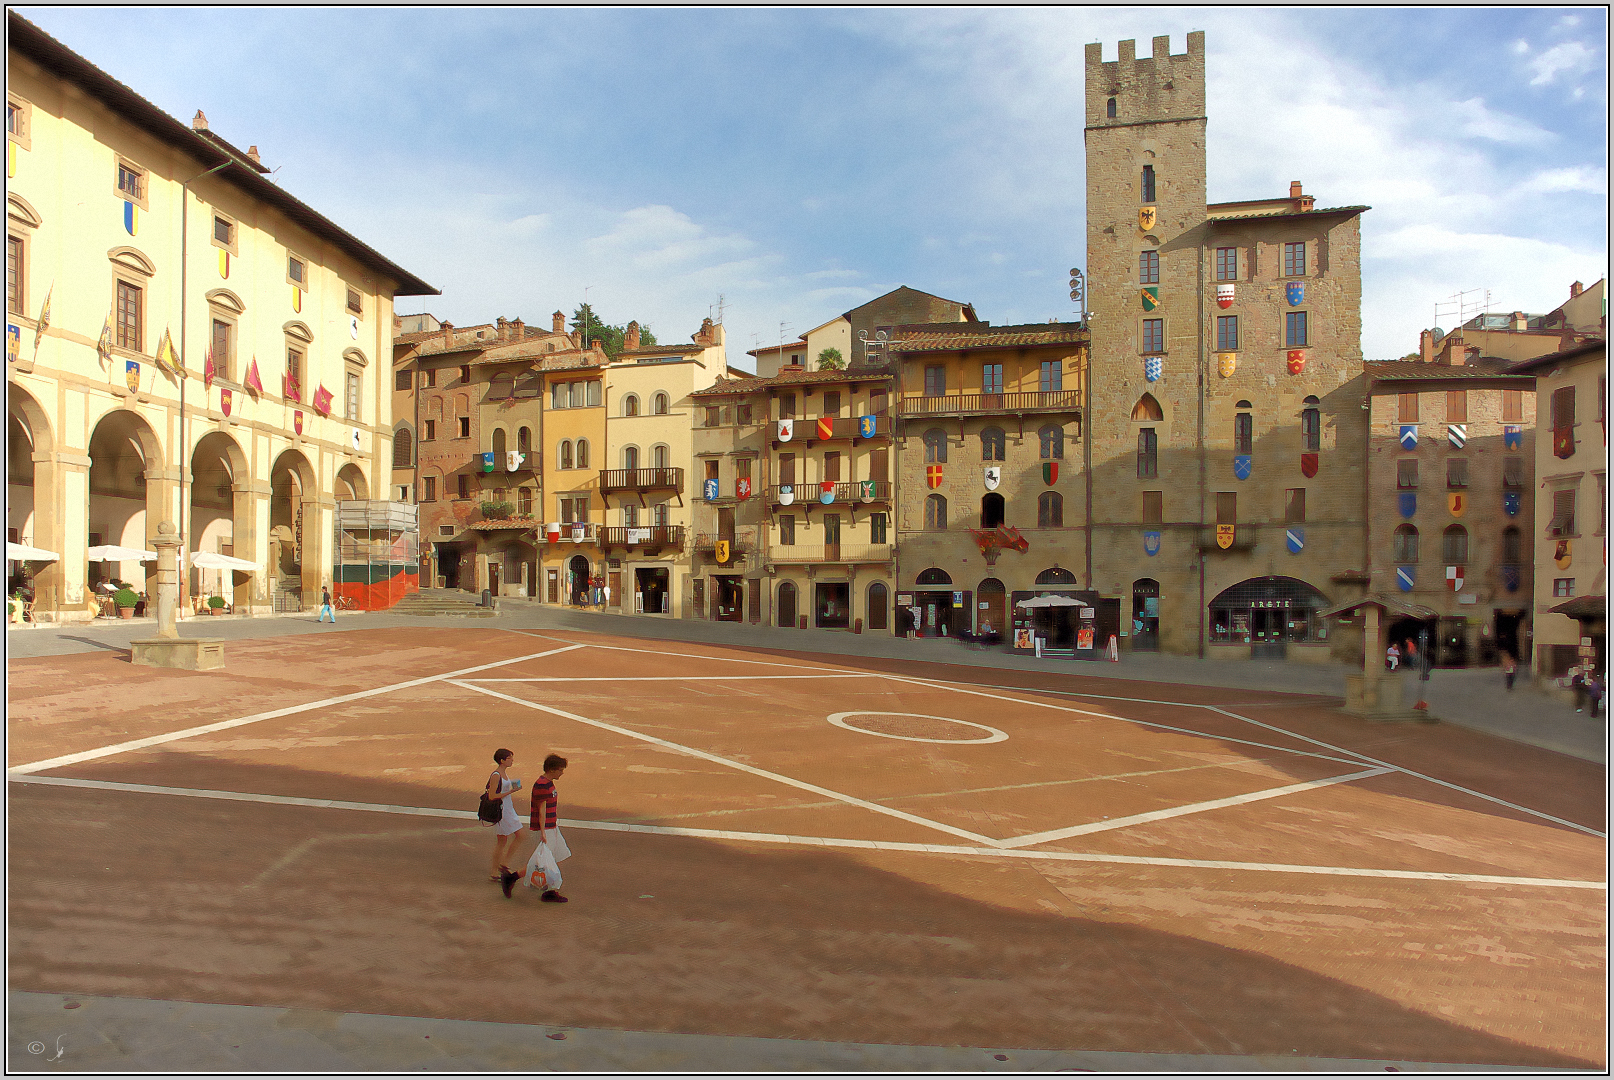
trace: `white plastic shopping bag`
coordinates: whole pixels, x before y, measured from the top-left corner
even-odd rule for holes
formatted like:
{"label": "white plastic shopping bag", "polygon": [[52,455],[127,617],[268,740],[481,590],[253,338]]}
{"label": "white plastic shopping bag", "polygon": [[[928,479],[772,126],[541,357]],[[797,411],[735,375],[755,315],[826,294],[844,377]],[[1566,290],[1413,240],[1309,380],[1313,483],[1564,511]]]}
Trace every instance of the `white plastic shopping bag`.
{"label": "white plastic shopping bag", "polygon": [[552,828],[545,830],[546,841],[556,862],[560,862],[570,857],[571,853],[563,836],[558,828]]}
{"label": "white plastic shopping bag", "polygon": [[563,881],[555,858],[547,842],[540,842],[527,863],[525,880],[528,887],[536,889],[541,892],[558,889]]}

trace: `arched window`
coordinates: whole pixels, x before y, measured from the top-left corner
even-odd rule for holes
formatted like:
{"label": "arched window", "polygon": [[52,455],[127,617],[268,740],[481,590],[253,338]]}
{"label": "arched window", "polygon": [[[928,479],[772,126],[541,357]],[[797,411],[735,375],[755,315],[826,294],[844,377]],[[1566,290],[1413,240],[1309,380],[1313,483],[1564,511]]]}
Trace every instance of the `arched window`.
{"label": "arched window", "polygon": [[401,426],[394,431],[393,468],[402,468],[411,466],[413,462],[413,440],[412,433],[407,426]]}
{"label": "arched window", "polygon": [[665,469],[669,467],[669,448],[664,444],[659,444],[652,448],[652,464],[655,469]]}
{"label": "arched window", "polygon": [[785,581],[778,587],[777,624],[781,627],[795,628],[797,624],[797,587],[793,582]]}
{"label": "arched window", "polygon": [[524,454],[530,453],[531,449],[531,432],[530,428],[523,426],[518,430],[517,437],[517,449]]}
{"label": "arched window", "polygon": [[1036,578],[1035,585],[1076,585],[1076,580],[1075,576],[1070,570],[1055,566],[1042,571]]}
{"label": "arched window", "polygon": [[504,470],[506,466],[506,459],[507,443],[506,434],[503,428],[495,428],[492,435],[492,450],[494,454],[495,469]]}
{"label": "arched window", "polygon": [[1116,118],[1117,114],[1117,103],[1116,98],[1112,97],[1107,100],[1106,111],[1107,118]]}
{"label": "arched window", "polygon": [[934,493],[927,496],[925,507],[925,528],[935,530],[941,530],[947,528],[947,505],[945,497]]}
{"label": "arched window", "polygon": [[1005,500],[1003,495],[995,492],[988,492],[982,497],[980,515],[980,528],[985,529],[995,528],[1005,522]]}
{"label": "arched window", "polygon": [[1403,524],[1396,528],[1393,538],[1394,550],[1394,559],[1395,563],[1414,564],[1420,561],[1419,533],[1416,527],[1410,524]]}
{"label": "arched window", "polygon": [[1038,528],[1063,528],[1063,504],[1062,495],[1056,491],[1045,491],[1039,496],[1038,509]]}
{"label": "arched window", "polygon": [[877,581],[869,586],[867,602],[867,622],[869,630],[886,630],[889,625],[889,603],[887,586],[882,582]]}
{"label": "arched window", "polygon": [[569,469],[573,468],[573,450],[572,443],[568,440],[564,440],[559,444],[558,461],[558,469]]}
{"label": "arched window", "polygon": [[1145,393],[1140,398],[1132,410],[1131,417],[1132,421],[1163,421],[1163,412],[1158,402],[1151,394]]}
{"label": "arched window", "polygon": [[1064,432],[1062,427],[1058,425],[1047,425],[1039,430],[1040,456],[1042,460],[1052,460],[1063,459],[1064,453]]}
{"label": "arched window", "polygon": [[639,400],[636,395],[628,394],[623,397],[622,402],[622,415],[625,417],[631,417],[639,415]]}
{"label": "arched window", "polygon": [[923,438],[925,446],[925,463],[945,463],[947,459],[947,435],[942,429],[933,428],[925,432]]}
{"label": "arched window", "polygon": [[1304,400],[1301,416],[1303,451],[1316,451],[1320,449],[1320,402],[1316,396],[1307,396]]}
{"label": "arched window", "polygon": [[589,467],[589,445],[587,439],[578,439],[576,443],[576,467],[580,469],[585,469]]}
{"label": "arched window", "polygon": [[639,467],[639,449],[635,446],[625,446],[622,451],[622,467],[626,470],[637,470]]}
{"label": "arched window", "polygon": [[952,585],[951,577],[946,571],[936,567],[931,567],[920,573],[916,579],[916,584],[922,586]]}
{"label": "arched window", "polygon": [[1469,561],[1469,538],[1466,528],[1460,525],[1451,525],[1445,529],[1442,535],[1442,552],[1443,562],[1448,565],[1463,565]]}
{"label": "arched window", "polygon": [[[1234,433],[1234,453],[1240,455],[1249,455],[1253,453],[1253,415],[1247,411],[1241,411],[1235,414]],[[1242,410],[1250,408],[1248,402],[1240,401],[1237,406]]]}
{"label": "arched window", "polygon": [[1005,433],[1001,428],[993,427],[987,427],[980,434],[983,461],[1003,461],[1005,457],[1005,450],[1006,438]]}
{"label": "arched window", "polygon": [[1143,203],[1151,203],[1156,201],[1155,190],[1155,173],[1153,165],[1144,165],[1142,169],[1141,194]]}
{"label": "arched window", "polygon": [[654,395],[652,410],[654,415],[664,415],[668,413],[669,409],[669,399],[667,394],[663,392],[659,392]]}
{"label": "arched window", "polygon": [[1506,564],[1519,564],[1522,560],[1522,542],[1520,530],[1516,527],[1510,526],[1503,531],[1502,538],[1502,562]]}

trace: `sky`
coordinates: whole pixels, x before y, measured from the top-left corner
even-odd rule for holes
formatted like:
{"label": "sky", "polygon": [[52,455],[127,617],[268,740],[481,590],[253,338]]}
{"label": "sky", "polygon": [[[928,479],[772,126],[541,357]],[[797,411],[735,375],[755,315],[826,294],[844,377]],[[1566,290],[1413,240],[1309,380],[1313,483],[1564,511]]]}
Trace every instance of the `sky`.
{"label": "sky", "polygon": [[1298,178],[1320,206],[1371,205],[1363,220],[1363,355],[1371,360],[1408,354],[1442,302],[1462,291],[1496,311],[1548,312],[1607,272],[1607,14],[1600,8],[851,8],[823,9],[18,7],[24,16],[179,120],[205,110],[213,131],[239,146],[256,145],[280,185],[443,293],[398,299],[398,313],[428,312],[461,325],[518,317],[538,326],[587,299],[608,324],[637,319],[665,342],[685,342],[721,306],[731,365],[752,366],[746,350],[795,337],[901,284],[966,303],[995,325],[1072,318],[1068,270],[1084,265],[1084,45],[1136,39],[1140,56],[1161,33],[1180,54],[1190,29],[1207,32],[1209,200],[1283,197]]}

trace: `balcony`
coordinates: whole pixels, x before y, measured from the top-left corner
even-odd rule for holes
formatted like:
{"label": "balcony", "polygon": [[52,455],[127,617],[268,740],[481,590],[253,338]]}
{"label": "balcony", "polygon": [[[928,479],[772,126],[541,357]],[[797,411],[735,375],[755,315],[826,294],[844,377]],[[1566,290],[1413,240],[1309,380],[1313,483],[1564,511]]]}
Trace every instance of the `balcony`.
{"label": "balcony", "polygon": [[617,527],[604,527],[599,530],[601,547],[630,547],[641,546],[648,555],[665,548],[683,549],[685,541],[685,527],[680,525],[663,526]]}
{"label": "balcony", "polygon": [[[866,503],[889,503],[892,496],[890,481],[873,481],[873,495],[865,500],[863,496],[863,482],[834,482],[834,502],[842,504]],[[780,501],[780,486],[769,487],[767,495],[771,505],[811,504],[826,505],[822,501],[822,484],[815,483],[794,485],[792,503],[786,504]]]}
{"label": "balcony", "polygon": [[[759,547],[754,527],[737,531],[736,536],[730,539],[731,559],[756,552]],[[709,556],[715,553],[716,542],[719,538],[717,534],[705,533],[696,533],[693,542],[693,550],[698,553]]]}
{"label": "balcony", "polygon": [[618,491],[672,490],[682,494],[684,486],[684,469],[675,467],[653,468],[600,470],[600,489],[602,494]]}
{"label": "balcony", "polygon": [[[888,413],[874,414],[875,430],[873,436],[864,436],[861,431],[861,417],[832,418],[832,433],[826,440],[818,432],[819,418],[812,417],[785,418],[794,420],[792,437],[790,444],[811,442],[869,438],[890,438],[893,433],[893,421]],[[789,445],[779,443],[777,439],[778,430],[777,421],[772,424],[772,434],[776,445]]]}
{"label": "balcony", "polygon": [[898,414],[904,417],[920,417],[1053,412],[1080,412],[1082,404],[1080,390],[1061,390],[1055,391],[1019,392],[988,394],[958,394],[939,396],[904,396],[897,400]]}
{"label": "balcony", "polygon": [[892,544],[820,544],[808,545],[773,546],[767,553],[767,561],[776,564],[829,563],[890,563],[892,556]]}
{"label": "balcony", "polygon": [[561,545],[581,543],[598,543],[602,527],[594,523],[578,522],[562,522],[557,524],[559,531],[558,540],[550,540],[550,524],[539,526],[537,539],[542,542],[553,542]]}

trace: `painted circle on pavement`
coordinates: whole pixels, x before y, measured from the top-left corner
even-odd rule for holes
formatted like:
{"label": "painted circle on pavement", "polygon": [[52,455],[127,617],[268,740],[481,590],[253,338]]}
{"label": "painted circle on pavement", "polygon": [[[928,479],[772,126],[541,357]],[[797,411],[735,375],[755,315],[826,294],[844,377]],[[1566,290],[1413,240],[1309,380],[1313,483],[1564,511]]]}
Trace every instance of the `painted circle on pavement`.
{"label": "painted circle on pavement", "polygon": [[[830,714],[827,718],[828,722],[843,729],[869,735],[906,741],[945,744],[987,744],[1005,741],[1008,737],[1004,731],[981,724],[945,717],[908,713],[881,711],[849,711]],[[848,721],[848,717],[881,716],[899,717],[938,722],[970,728],[987,733],[983,738],[946,739],[896,734],[857,726]]]}

